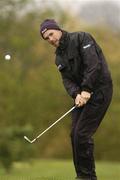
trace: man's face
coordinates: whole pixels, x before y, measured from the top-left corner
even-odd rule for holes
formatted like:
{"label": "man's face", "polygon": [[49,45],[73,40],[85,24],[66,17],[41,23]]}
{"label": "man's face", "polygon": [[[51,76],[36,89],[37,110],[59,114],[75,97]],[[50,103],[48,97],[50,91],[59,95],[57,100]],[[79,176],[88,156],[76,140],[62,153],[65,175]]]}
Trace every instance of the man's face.
{"label": "man's face", "polygon": [[52,45],[56,47],[60,46],[59,45],[59,42],[62,35],[62,32],[59,30],[49,29],[51,30],[47,30],[43,35],[44,39],[46,40]]}

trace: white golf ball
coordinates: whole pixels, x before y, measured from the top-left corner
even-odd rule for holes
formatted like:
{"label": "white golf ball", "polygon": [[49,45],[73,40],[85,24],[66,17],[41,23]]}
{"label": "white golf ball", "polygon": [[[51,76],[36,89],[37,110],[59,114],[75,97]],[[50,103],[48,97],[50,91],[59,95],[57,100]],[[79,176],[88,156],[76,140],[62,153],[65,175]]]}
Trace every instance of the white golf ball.
{"label": "white golf ball", "polygon": [[10,60],[11,58],[12,57],[8,54],[5,55],[5,60]]}

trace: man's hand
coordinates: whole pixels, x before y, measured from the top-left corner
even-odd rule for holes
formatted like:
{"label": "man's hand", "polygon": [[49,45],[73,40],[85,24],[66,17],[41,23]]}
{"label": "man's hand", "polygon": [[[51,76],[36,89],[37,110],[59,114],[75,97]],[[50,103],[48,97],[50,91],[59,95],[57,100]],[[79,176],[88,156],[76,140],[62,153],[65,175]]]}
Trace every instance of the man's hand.
{"label": "man's hand", "polygon": [[92,94],[86,91],[82,91],[81,94],[82,98],[83,98],[87,101],[90,99],[91,95]]}
{"label": "man's hand", "polygon": [[80,95],[82,94],[77,94],[75,101],[75,105],[78,107],[80,107],[86,104],[86,100]]}
{"label": "man's hand", "polygon": [[75,101],[75,104],[79,107],[80,107],[86,104],[89,99],[90,99],[91,95],[90,93],[86,91],[82,91],[81,94],[77,94]]}

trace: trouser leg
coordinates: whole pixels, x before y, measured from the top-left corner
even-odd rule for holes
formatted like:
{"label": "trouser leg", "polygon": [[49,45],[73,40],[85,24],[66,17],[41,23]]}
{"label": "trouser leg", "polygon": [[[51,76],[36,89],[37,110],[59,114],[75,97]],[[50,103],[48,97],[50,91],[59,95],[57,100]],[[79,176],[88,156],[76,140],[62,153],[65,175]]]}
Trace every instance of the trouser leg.
{"label": "trouser leg", "polygon": [[73,113],[74,120],[72,128],[73,128],[71,134],[71,138],[73,153],[73,159],[76,172],[77,176],[87,178],[91,175],[96,178],[95,167],[93,152],[94,147],[94,143],[92,139],[92,138],[85,139],[85,142],[80,143],[82,142],[79,141],[79,137],[76,137],[77,134],[76,127],[75,125],[78,124],[78,120],[81,113],[82,113],[82,109],[79,109],[75,110],[79,112],[76,113],[76,112]]}
{"label": "trouser leg", "polygon": [[97,179],[95,171],[95,166],[94,157],[93,152],[94,154],[94,144],[92,140],[92,137],[93,135],[96,131],[99,126],[100,122],[101,122],[110,103],[111,97],[110,97],[103,103],[91,103],[91,102],[85,105],[84,108],[78,108],[73,111],[72,116],[73,121],[72,125],[71,138],[73,153],[73,159],[77,176],[82,177],[80,178],[85,178],[89,180],[95,180]]}

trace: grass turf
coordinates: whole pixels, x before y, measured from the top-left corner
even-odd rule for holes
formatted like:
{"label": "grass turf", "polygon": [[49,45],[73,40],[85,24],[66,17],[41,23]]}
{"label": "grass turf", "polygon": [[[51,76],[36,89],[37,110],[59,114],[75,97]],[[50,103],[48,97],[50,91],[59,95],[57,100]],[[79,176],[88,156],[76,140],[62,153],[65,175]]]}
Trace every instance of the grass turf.
{"label": "grass turf", "polygon": [[[5,169],[0,168],[0,180],[74,180],[75,178],[75,173],[72,161],[70,160],[39,160],[37,161],[31,161],[31,163],[14,163],[14,164],[13,168],[9,174],[6,174],[4,170]],[[96,165],[96,169],[98,177],[98,180],[120,180],[120,163],[111,162],[97,162]]]}

